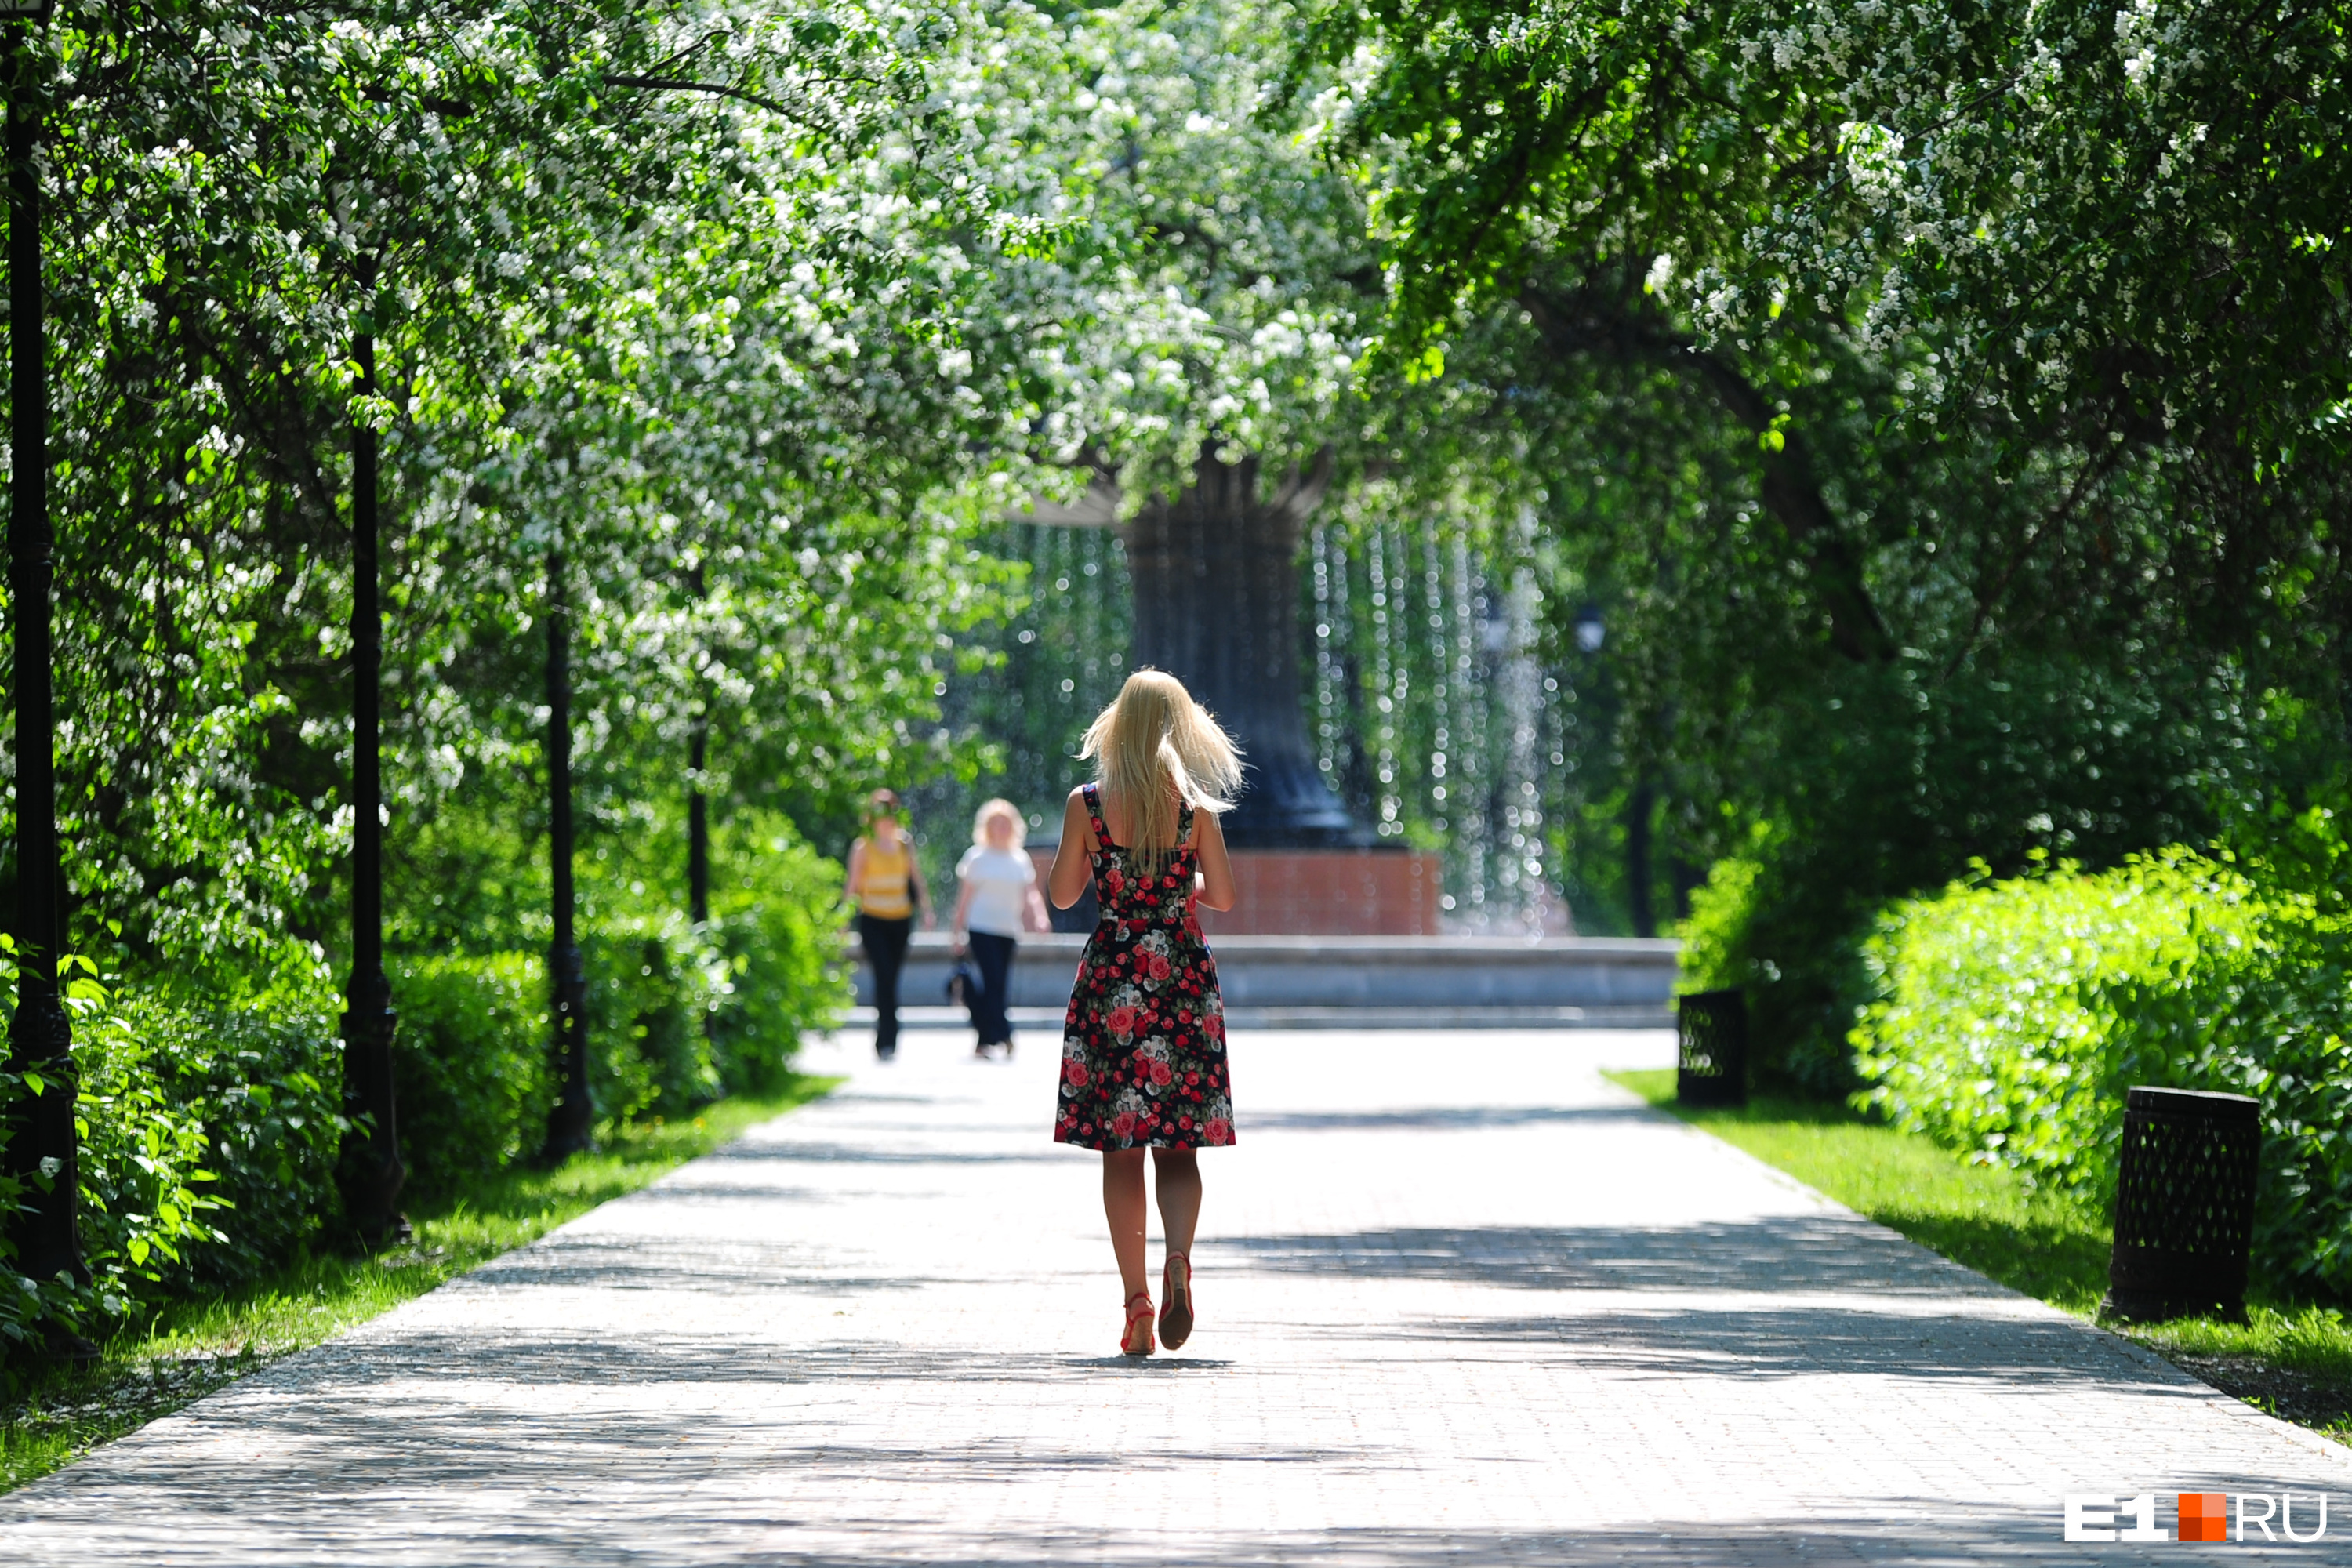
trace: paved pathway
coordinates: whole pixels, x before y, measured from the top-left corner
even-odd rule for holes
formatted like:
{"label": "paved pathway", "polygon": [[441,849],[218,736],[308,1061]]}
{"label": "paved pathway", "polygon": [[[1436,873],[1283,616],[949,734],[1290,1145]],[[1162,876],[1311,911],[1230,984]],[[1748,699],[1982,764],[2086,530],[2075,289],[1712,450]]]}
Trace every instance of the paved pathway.
{"label": "paved pathway", "polygon": [[973,1065],[953,1036],[919,1033],[889,1068],[825,1046],[813,1062],[856,1068],[845,1090],[322,1349],[289,1361],[0,1502],[0,1562],[89,1564],[922,1563],[1679,1563],[2161,1560],[2226,1549],[2062,1546],[2058,1500],[2067,1490],[2331,1489],[2330,1542],[2279,1556],[2352,1561],[2352,1458],[1912,1247],[1615,1091],[1596,1068],[1666,1060],[1658,1034],[1238,1036],[1242,1146],[1210,1157],[1197,1333],[1185,1353],[1130,1365],[1113,1353],[1119,1315],[1090,1158],[1047,1143],[1053,1042],[1030,1036],[1017,1065]]}

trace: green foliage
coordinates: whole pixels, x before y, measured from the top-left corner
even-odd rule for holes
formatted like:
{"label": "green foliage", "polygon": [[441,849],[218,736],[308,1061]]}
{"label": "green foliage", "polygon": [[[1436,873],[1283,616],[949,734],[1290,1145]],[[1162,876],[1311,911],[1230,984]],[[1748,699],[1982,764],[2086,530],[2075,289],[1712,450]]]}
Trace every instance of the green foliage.
{"label": "green foliage", "polygon": [[[2226,863],[2172,849],[2094,876],[2071,867],[2005,882],[1979,877],[1890,910],[1866,951],[1878,992],[1853,1035],[1869,1100],[1900,1124],[2097,1204],[2112,1200],[2125,1089],[2134,1084],[2237,1092],[2263,1100],[2264,1137],[2256,1233],[2257,1267],[2273,1284],[2352,1288],[2352,1150],[2340,1132],[2352,1104],[2352,931],[2338,890],[2299,885],[2274,862]],[[2323,813],[2305,817],[2302,836],[2325,861],[2342,834]]]}
{"label": "green foliage", "polygon": [[1690,915],[1679,925],[1681,990],[1687,992],[1742,988],[1751,984],[1760,976],[1748,941],[1755,926],[1755,898],[1761,865],[1750,856],[1730,855],[1714,863],[1706,884],[1692,893]]}
{"label": "green foliage", "polygon": [[[183,1116],[202,1131],[201,1164],[213,1177],[194,1184],[214,1234],[187,1250],[177,1268],[152,1281],[170,1292],[247,1281],[315,1238],[334,1208],[332,1172],[342,1123],[340,1113],[341,1047],[331,1017],[301,1009],[197,1007],[160,996],[120,994],[118,1038],[137,1042],[139,1068],[123,1072],[125,1087],[152,1073],[153,1087],[136,1089],[153,1103],[150,1124]],[[105,1058],[78,1043],[85,1120],[97,1126],[90,1098],[93,1058]],[[142,1128],[136,1137],[142,1146],[155,1136]]]}
{"label": "green foliage", "polygon": [[2153,837],[2176,842],[2211,834],[2218,823],[2208,801],[2231,792],[2260,793],[2263,767],[2237,762],[2253,721],[2233,680],[2183,667],[2126,669],[2105,660],[2017,658],[1999,671],[1970,667],[1944,679],[1913,660],[1834,671],[1821,704],[1757,710],[1738,728],[1693,734],[1680,751],[1682,790],[1748,802],[1755,812],[1743,837],[1714,825],[1705,839],[1737,859],[1695,906],[1686,974],[1748,989],[1757,1062],[1769,1072],[1824,1093],[1853,1088],[1847,1032],[1870,987],[1860,954],[1879,910],[1891,900],[1959,876],[1973,859],[2009,876],[2055,855],[2112,865]]}
{"label": "green foliage", "polygon": [[394,1068],[398,1129],[411,1188],[426,1200],[503,1171],[538,1150],[554,1097],[550,1052],[549,984],[543,953],[393,957],[386,965],[399,1017]]}
{"label": "green foliage", "polygon": [[718,1097],[721,1082],[711,1051],[710,1026],[725,997],[727,959],[675,910],[665,917],[611,922],[582,940],[588,985],[587,1020],[591,1096],[601,1117],[618,1120],[653,1114],[677,1118]]}
{"label": "green foliage", "polygon": [[2344,758],[2346,348],[2352,340],[2352,248],[2339,145],[2351,109],[2340,5],[2190,9],[2007,3],[1962,11],[1741,3],[1703,10],[1655,0],[1316,0],[1306,6],[1290,86],[1307,133],[1364,184],[1387,308],[1364,367],[1391,396],[1437,373],[1457,387],[1453,449],[1535,517],[1555,616],[1589,597],[1610,626],[1602,658],[1562,670],[1573,696],[1561,862],[1580,880],[1619,803],[1656,791],[1659,862],[1755,861],[1743,918],[1706,921],[1713,958],[1747,970],[1765,1065],[1820,1087],[1842,1081],[1850,1009],[1867,993],[1858,951],[1885,901],[1944,884],[1978,858],[2006,877],[2037,849],[2101,867],[2164,844],[2210,840],[2235,818],[2344,799],[2316,787]]}
{"label": "green foliage", "polygon": [[839,863],[813,850],[782,821],[752,819],[718,836],[719,861],[750,867],[752,881],[731,883],[715,894],[712,940],[724,956],[723,1000],[711,1016],[710,1047],[722,1084],[730,1094],[767,1094],[787,1080],[803,1033],[833,1027],[852,1001],[851,980],[842,954],[846,916],[842,899],[843,874]]}
{"label": "green foliage", "polygon": [[[66,1004],[75,1036],[79,1231],[89,1282],[28,1280],[6,1266],[14,1253],[0,1234],[0,1341],[25,1343],[46,1321],[93,1327],[191,1288],[244,1280],[280,1260],[315,1234],[333,1204],[332,1165],[341,1128],[339,1051],[322,1019],[313,1016],[193,1008],[160,996],[108,990],[86,959],[67,960]],[[31,1086],[19,1075],[0,1073],[0,1122]],[[13,1183],[0,1190],[0,1210],[27,1195]],[[13,1002],[14,962],[0,967]]]}
{"label": "green foliage", "polygon": [[[841,962],[840,867],[807,847],[781,817],[749,815],[715,834],[714,862],[721,876],[712,922],[698,931],[677,914],[609,912],[582,943],[589,984],[590,1089],[599,1119],[612,1126],[646,1116],[677,1120],[721,1094],[767,1093],[787,1080],[803,1031],[829,1026],[848,999]],[[544,952],[395,955],[387,965],[401,1021],[395,1063],[402,1144],[414,1191],[430,1199],[511,1167],[537,1153],[554,1097],[547,961]]]}

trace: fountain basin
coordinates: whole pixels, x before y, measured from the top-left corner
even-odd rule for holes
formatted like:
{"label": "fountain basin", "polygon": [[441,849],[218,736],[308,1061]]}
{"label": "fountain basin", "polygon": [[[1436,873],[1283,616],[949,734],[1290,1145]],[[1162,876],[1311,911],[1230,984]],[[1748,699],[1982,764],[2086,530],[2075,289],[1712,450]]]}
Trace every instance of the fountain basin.
{"label": "fountain basin", "polygon": [[[1651,1027],[1669,1026],[1680,943],[1667,940],[1440,936],[1229,935],[1211,938],[1229,1016],[1235,1026],[1316,1027],[1535,1026]],[[1085,938],[1057,931],[1025,936],[1013,974],[1014,1022],[1030,1026],[1059,1025]],[[962,1016],[943,1007],[951,949],[946,932],[916,932],[902,976],[899,996],[911,1023],[960,1024]],[[861,1016],[870,1019],[871,980],[854,945]]]}

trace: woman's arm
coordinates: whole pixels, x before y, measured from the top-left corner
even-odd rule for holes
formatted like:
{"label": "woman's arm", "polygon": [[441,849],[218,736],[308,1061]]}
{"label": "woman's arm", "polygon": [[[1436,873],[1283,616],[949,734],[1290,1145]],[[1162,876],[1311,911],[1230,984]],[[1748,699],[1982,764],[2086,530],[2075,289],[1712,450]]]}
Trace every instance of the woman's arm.
{"label": "woman's arm", "polygon": [[866,840],[861,837],[854,841],[848,856],[845,881],[845,897],[854,905],[862,898],[866,847]]}
{"label": "woman's arm", "polygon": [[1091,878],[1091,860],[1095,844],[1081,790],[1073,790],[1066,802],[1062,835],[1048,877],[1047,892],[1055,908],[1068,909],[1079,900]]}
{"label": "woman's arm", "polygon": [[950,921],[950,931],[959,943],[964,940],[965,925],[970,906],[975,894],[976,885],[970,878],[961,879],[961,889]]}
{"label": "woman's arm", "polygon": [[1199,904],[1213,911],[1230,910],[1238,898],[1218,815],[1202,810],[1195,814],[1194,837],[1202,880],[1197,898]]}
{"label": "woman's arm", "polygon": [[906,847],[908,859],[908,884],[914,895],[923,929],[931,929],[936,925],[935,915],[927,887],[921,874],[910,840]]}
{"label": "woman's arm", "polygon": [[1025,923],[1030,930],[1042,932],[1052,931],[1050,916],[1035,882],[1032,880],[1024,889]]}

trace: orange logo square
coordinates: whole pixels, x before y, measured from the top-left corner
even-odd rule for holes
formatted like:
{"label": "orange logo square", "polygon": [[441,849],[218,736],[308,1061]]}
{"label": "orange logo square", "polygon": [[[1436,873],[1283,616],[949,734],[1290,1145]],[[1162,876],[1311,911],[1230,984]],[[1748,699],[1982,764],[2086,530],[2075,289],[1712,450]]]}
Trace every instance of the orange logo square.
{"label": "orange logo square", "polygon": [[2181,1542],[2226,1542],[2226,1494],[2216,1492],[2189,1492],[2177,1494],[2179,1528],[2178,1539]]}

